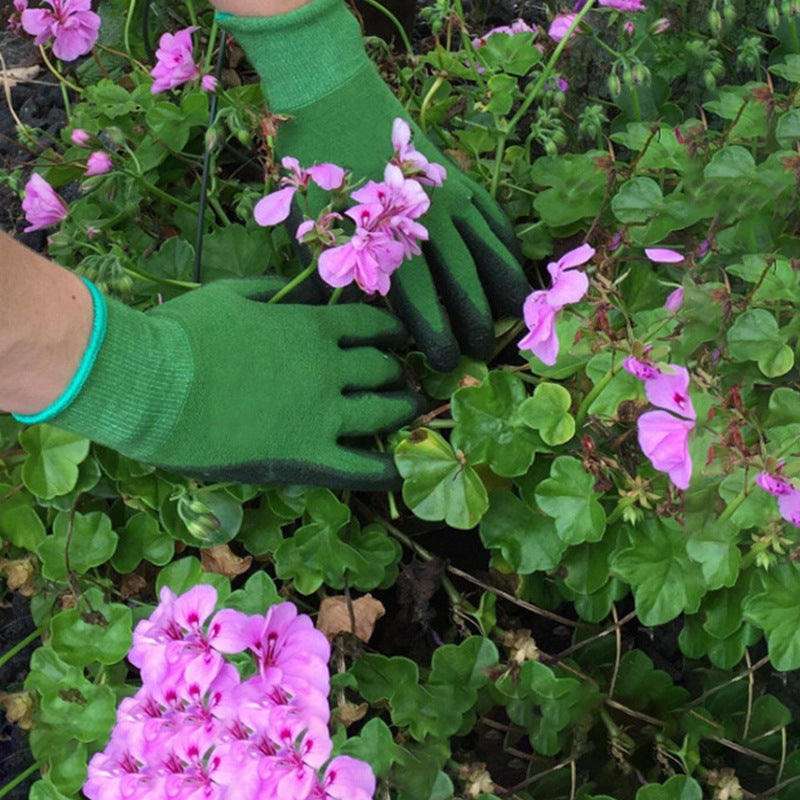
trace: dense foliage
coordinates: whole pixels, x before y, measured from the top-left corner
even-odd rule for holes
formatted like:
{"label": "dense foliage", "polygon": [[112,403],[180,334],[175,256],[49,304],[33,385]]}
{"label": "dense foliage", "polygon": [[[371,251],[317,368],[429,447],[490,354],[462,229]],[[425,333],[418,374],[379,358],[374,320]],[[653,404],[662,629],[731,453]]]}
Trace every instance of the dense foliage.
{"label": "dense foliage", "polygon": [[[464,358],[451,375],[431,371],[420,352],[406,353],[407,371],[436,409],[389,440],[404,481],[402,497],[347,494],[309,487],[207,486],[127,459],[48,425],[28,427],[0,416],[0,564],[9,588],[28,593],[43,643],[34,653],[26,683],[2,702],[26,726],[41,775],[30,796],[39,800],[78,796],[91,755],[105,747],[119,701],[136,690],[138,677],[125,660],[135,624],[149,615],[162,586],[179,593],[204,582],[215,586],[221,607],[259,614],[286,597],[313,614],[330,597],[343,596],[350,612],[332,646],[333,753],[364,759],[378,777],[377,797],[416,800],[458,798],[719,798],[800,796],[800,738],[792,671],[800,666],[800,514],[792,504],[800,471],[800,398],[796,390],[800,323],[800,14],[794,4],[648,2],[643,10],[619,11],[623,3],[587,3],[566,21],[578,33],[552,38],[542,26],[486,36],[479,8],[466,18],[458,1],[439,0],[424,11],[432,34],[416,54],[397,55],[376,39],[370,51],[420,127],[497,197],[510,217],[553,327],[544,359],[516,346],[526,329],[519,319],[498,320],[496,356],[487,364]],[[141,35],[109,1],[93,58],[62,69],[71,127],[40,156],[37,171],[56,189],[79,181],[81,189],[49,241],[49,255],[140,309],[204,282],[277,270],[290,278],[302,271],[285,230],[256,225],[252,209],[279,179],[270,147],[275,128],[243,63],[225,70],[213,96],[199,81],[210,69],[219,38],[210,14],[187,5],[149,24],[201,26],[193,36],[207,48],[188,84],[154,95]],[[374,593],[388,609],[384,636],[354,635],[364,593]],[[556,280],[577,270],[588,278],[585,293],[564,303],[554,300]],[[686,369],[679,399],[659,397],[650,380]],[[85,177],[90,149],[107,155],[97,175]],[[545,269],[587,243],[581,263]],[[21,190],[27,176],[11,172],[1,178]],[[218,107],[209,128],[210,97]]]}

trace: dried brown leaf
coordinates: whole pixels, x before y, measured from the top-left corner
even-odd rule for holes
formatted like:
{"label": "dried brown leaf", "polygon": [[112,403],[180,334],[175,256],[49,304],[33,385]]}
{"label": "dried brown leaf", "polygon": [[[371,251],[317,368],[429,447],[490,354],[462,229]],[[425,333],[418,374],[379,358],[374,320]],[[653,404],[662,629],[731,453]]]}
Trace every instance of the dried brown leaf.
{"label": "dried brown leaf", "polygon": [[41,69],[38,65],[27,67],[16,67],[0,70],[0,83],[11,89],[19,84],[27,83],[35,78]]}
{"label": "dried brown leaf", "polygon": [[233,578],[247,571],[252,563],[252,557],[248,555],[244,557],[240,557],[233,553],[226,543],[201,550],[201,564],[204,571],[223,575],[229,578]]}
{"label": "dried brown leaf", "polygon": [[347,600],[344,596],[327,597],[322,601],[317,621],[317,628],[331,640],[338,634],[342,632],[352,632],[363,641],[367,642],[371,637],[376,623],[385,613],[385,608],[380,601],[368,594],[352,601],[352,611],[356,629],[352,630],[352,622]]}

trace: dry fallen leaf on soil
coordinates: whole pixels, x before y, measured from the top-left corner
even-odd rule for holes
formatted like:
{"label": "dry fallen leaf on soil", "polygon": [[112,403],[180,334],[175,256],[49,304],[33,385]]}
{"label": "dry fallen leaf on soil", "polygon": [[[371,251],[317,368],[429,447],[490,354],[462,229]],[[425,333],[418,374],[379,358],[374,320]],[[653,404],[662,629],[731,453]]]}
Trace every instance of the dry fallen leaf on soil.
{"label": "dry fallen leaf on soil", "polygon": [[350,612],[348,608],[347,599],[343,596],[334,596],[325,598],[321,604],[316,627],[331,640],[341,632],[354,632],[357,637],[366,642],[370,639],[376,623],[385,613],[385,608],[380,601],[368,594],[352,601],[352,609],[355,622],[355,631],[352,630]]}
{"label": "dry fallen leaf on soil", "polygon": [[221,574],[229,578],[233,578],[247,571],[253,562],[251,556],[240,557],[234,554],[226,543],[201,550],[201,563],[203,571]]}
{"label": "dry fallen leaf on soil", "polygon": [[38,65],[27,67],[16,67],[0,70],[0,82],[9,88],[13,88],[17,85],[31,81],[38,75],[40,68]]}

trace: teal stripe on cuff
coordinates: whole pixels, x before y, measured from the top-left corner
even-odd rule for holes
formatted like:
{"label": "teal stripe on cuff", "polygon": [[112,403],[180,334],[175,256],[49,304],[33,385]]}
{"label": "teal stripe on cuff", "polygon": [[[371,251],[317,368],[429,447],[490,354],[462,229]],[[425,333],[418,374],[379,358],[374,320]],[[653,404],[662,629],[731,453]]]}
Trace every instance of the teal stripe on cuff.
{"label": "teal stripe on cuff", "polygon": [[51,420],[71,405],[85,384],[91,372],[101,346],[105,337],[107,325],[107,307],[105,299],[97,287],[85,278],[81,278],[91,294],[93,306],[93,324],[88,344],[75,374],[63,393],[49,406],[43,410],[33,415],[23,415],[13,414],[15,419],[25,424],[37,424]]}
{"label": "teal stripe on cuff", "polygon": [[232,18],[234,15],[230,13],[226,12],[216,11],[214,17],[216,21]]}

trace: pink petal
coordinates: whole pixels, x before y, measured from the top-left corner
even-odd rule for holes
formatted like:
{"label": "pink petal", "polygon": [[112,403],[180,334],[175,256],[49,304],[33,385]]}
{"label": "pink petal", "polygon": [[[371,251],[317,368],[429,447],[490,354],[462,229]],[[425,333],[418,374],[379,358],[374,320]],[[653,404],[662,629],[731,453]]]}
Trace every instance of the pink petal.
{"label": "pink petal", "polygon": [[348,243],[325,250],[320,254],[318,262],[318,271],[322,280],[332,287],[342,287],[350,284],[354,279],[356,256],[352,243]]}
{"label": "pink petal", "polygon": [[523,307],[525,321],[530,331],[518,343],[519,350],[529,350],[548,366],[555,365],[559,349],[559,343],[555,330],[555,320],[556,310],[546,301],[546,293],[542,291],[535,291],[526,300]]}
{"label": "pink petal", "polygon": [[410,128],[406,121],[399,117],[394,119],[391,136],[391,141],[395,151],[402,151],[410,142],[411,137]]}
{"label": "pink petal", "polygon": [[87,169],[85,173],[85,177],[89,177],[107,173],[112,169],[113,165],[112,159],[107,153],[100,151],[96,151],[91,153],[87,160]]}
{"label": "pink petal", "polygon": [[646,248],[644,251],[648,259],[655,263],[678,263],[684,261],[684,256],[680,253],[674,250],[663,248]]}
{"label": "pink petal", "polygon": [[[577,15],[573,13],[558,14],[553,20],[548,30],[548,34],[553,41],[559,42],[563,39],[572,23]],[[571,38],[575,38],[576,32],[573,32]]]}
{"label": "pink petal", "polygon": [[755,481],[758,486],[772,495],[777,496],[788,495],[795,491],[794,487],[787,481],[780,477],[766,472],[761,472],[756,476]]}
{"label": "pink petal", "polygon": [[645,381],[653,378],[659,375],[659,371],[655,366],[631,356],[624,360],[622,365],[625,370],[635,377]]}
{"label": "pink petal", "polygon": [[587,243],[564,254],[556,263],[556,267],[561,271],[568,270],[575,267],[580,266],[588,262],[595,254],[595,249]]}
{"label": "pink petal", "polygon": [[794,489],[789,493],[779,496],[778,501],[779,510],[783,518],[794,525],[800,528],[800,490]]}
{"label": "pink petal", "polygon": [[565,305],[580,301],[588,291],[589,281],[585,273],[576,271],[561,273],[547,292],[547,302],[555,308],[561,308]]}
{"label": "pink petal", "polygon": [[334,190],[340,188],[344,181],[345,173],[344,169],[334,164],[328,163],[324,163],[307,168],[306,172],[316,184],[325,190]]}
{"label": "pink petal", "polygon": [[664,308],[672,312],[677,312],[682,307],[684,300],[684,291],[683,287],[678,287],[668,296],[664,304]]}
{"label": "pink petal", "polygon": [[294,185],[268,194],[257,203],[254,209],[254,218],[259,225],[266,226],[276,225],[287,219],[290,213],[292,198],[297,190]]}
{"label": "pink petal", "polygon": [[688,394],[689,378],[688,371],[682,366],[671,364],[666,367],[671,372],[659,372],[656,376],[645,381],[645,392],[649,401],[654,405],[675,413],[687,419],[696,420],[696,413]]}
{"label": "pink petal", "polygon": [[638,438],[641,449],[657,470],[667,472],[673,483],[680,489],[688,488],[692,471],[692,465],[688,450],[688,437],[694,426],[694,422],[676,417],[665,411],[652,411],[641,415],[638,420]]}

